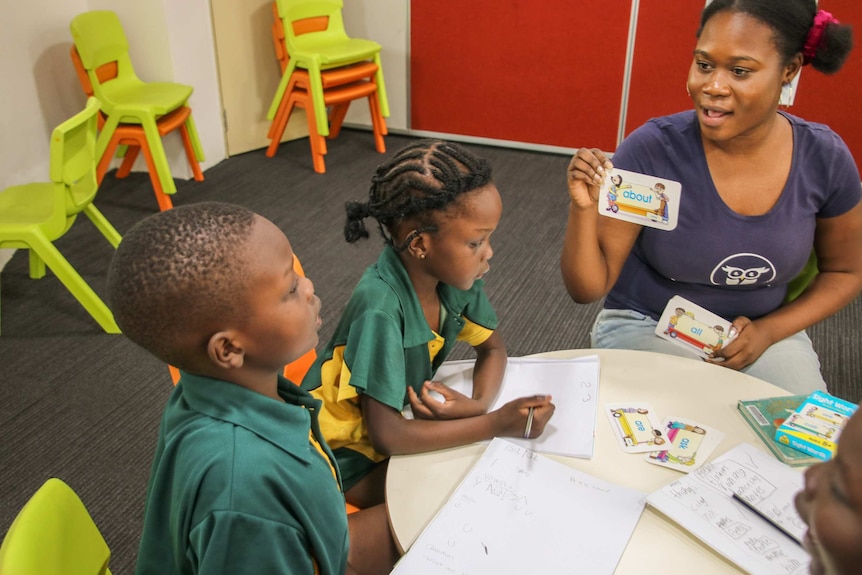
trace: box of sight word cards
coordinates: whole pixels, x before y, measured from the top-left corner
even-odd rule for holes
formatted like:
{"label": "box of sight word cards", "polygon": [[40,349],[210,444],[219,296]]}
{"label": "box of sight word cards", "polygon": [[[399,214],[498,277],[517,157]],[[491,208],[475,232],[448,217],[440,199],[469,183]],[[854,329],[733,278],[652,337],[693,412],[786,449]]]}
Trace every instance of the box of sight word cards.
{"label": "box of sight word cards", "polygon": [[842,429],[858,406],[854,404],[821,391],[815,391],[777,428],[775,438],[778,442],[823,460],[830,460],[834,454]]}

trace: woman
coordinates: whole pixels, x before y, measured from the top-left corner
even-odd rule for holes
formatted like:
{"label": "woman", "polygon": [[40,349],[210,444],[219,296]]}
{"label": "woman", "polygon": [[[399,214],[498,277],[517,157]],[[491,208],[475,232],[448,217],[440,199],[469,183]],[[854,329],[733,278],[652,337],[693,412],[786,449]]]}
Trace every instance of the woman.
{"label": "woman", "polygon": [[[799,394],[825,388],[817,357],[804,329],[841,309],[862,290],[862,188],[859,173],[846,145],[826,126],[810,123],[777,110],[780,93],[806,63],[827,74],[839,70],[853,43],[850,29],[816,7],[815,0],[715,0],[704,9],[687,85],[695,109],[650,121],[623,141],[611,161],[599,150],[579,149],[568,167],[570,208],[560,270],[572,299],[582,304],[608,296],[592,330],[593,347],[639,349],[682,355],[688,352],[654,335],[655,325],[670,298],[678,294],[730,321],[732,340],[706,360],[743,371]],[[658,230],[598,215],[596,205],[600,185],[614,166],[682,183],[678,226],[672,231]],[[800,273],[814,248],[820,272],[801,296],[786,303],[787,283]]]}

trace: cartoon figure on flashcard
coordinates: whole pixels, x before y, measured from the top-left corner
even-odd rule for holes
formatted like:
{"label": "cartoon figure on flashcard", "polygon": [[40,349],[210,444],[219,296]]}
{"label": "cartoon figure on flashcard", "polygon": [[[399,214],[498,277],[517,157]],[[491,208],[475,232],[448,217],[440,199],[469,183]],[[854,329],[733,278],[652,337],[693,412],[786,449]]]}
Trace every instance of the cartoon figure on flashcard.
{"label": "cartoon figure on flashcard", "polygon": [[610,177],[610,185],[607,192],[607,205],[606,210],[616,213],[620,210],[616,202],[618,197],[618,191],[622,184],[622,175],[616,174]]}
{"label": "cartoon figure on flashcard", "polygon": [[668,204],[670,200],[669,195],[665,191],[665,185],[661,182],[657,182],[652,189],[659,201],[659,206],[655,212],[655,216],[663,223],[667,223],[669,218],[669,209]]}
{"label": "cartoon figure on flashcard", "polygon": [[618,443],[623,450],[628,453],[640,453],[652,451],[663,446],[666,441],[658,420],[655,416],[651,407],[645,404],[616,403],[606,405],[606,412]]}
{"label": "cartoon figure on flashcard", "polygon": [[681,471],[688,472],[700,466],[714,449],[723,437],[723,433],[693,421],[676,418],[667,418],[663,426],[666,431],[665,437],[668,445],[666,449],[649,453],[646,458],[649,462]]}

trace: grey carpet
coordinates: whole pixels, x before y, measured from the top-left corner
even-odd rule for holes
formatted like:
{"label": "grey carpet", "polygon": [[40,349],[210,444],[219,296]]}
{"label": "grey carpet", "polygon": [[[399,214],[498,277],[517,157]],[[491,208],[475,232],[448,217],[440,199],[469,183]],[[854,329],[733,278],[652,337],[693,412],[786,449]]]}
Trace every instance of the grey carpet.
{"label": "grey carpet", "polygon": [[[0,275],[2,302],[0,362],[0,533],[4,533],[27,498],[51,475],[64,479],[81,495],[113,551],[112,570],[119,575],[133,571],[142,519],[144,494],[160,413],[171,387],[166,367],[120,336],[105,335],[52,274],[38,281],[28,279],[26,254],[18,252]],[[283,144],[274,159],[266,158],[261,150],[234,157],[206,171],[206,182],[178,182],[175,206],[206,200],[232,201],[249,207],[274,221],[286,232],[323,302],[321,340],[328,339],[362,269],[375,260],[382,244],[376,235],[356,245],[345,244],[341,233],[344,201],[366,197],[370,176],[384,157],[376,153],[369,132],[346,130],[330,144],[325,176],[313,173],[307,139]],[[555,349],[588,347],[588,331],[599,305],[577,305],[566,295],[558,270],[559,251],[564,231],[567,201],[564,178],[567,157],[499,148],[469,146],[491,161],[504,204],[504,215],[493,240],[495,253],[486,288],[502,320],[500,329],[512,357]],[[862,304],[859,300],[810,331],[832,393],[858,402],[862,396],[862,358],[858,347]],[[121,181],[108,174],[96,203],[121,233],[157,208],[147,174],[136,173]],[[96,291],[102,294],[111,247],[83,216],[57,245]],[[390,155],[413,138],[391,135],[385,140]],[[469,348],[457,348],[454,357],[470,357]]]}

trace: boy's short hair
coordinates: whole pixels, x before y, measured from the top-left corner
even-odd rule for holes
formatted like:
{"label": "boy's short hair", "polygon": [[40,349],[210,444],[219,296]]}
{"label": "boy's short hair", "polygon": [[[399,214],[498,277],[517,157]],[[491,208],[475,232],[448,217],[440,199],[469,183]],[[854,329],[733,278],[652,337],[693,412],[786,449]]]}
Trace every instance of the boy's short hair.
{"label": "boy's short hair", "polygon": [[243,293],[247,286],[245,248],[254,226],[256,214],[247,208],[222,202],[203,202],[179,207],[151,215],[134,225],[124,236],[112,260],[107,277],[108,298],[117,323],[127,337],[165,362],[181,367],[193,357],[195,350],[184,334],[199,336],[202,350],[210,334],[203,330],[214,330],[220,321],[238,317],[244,301]]}

